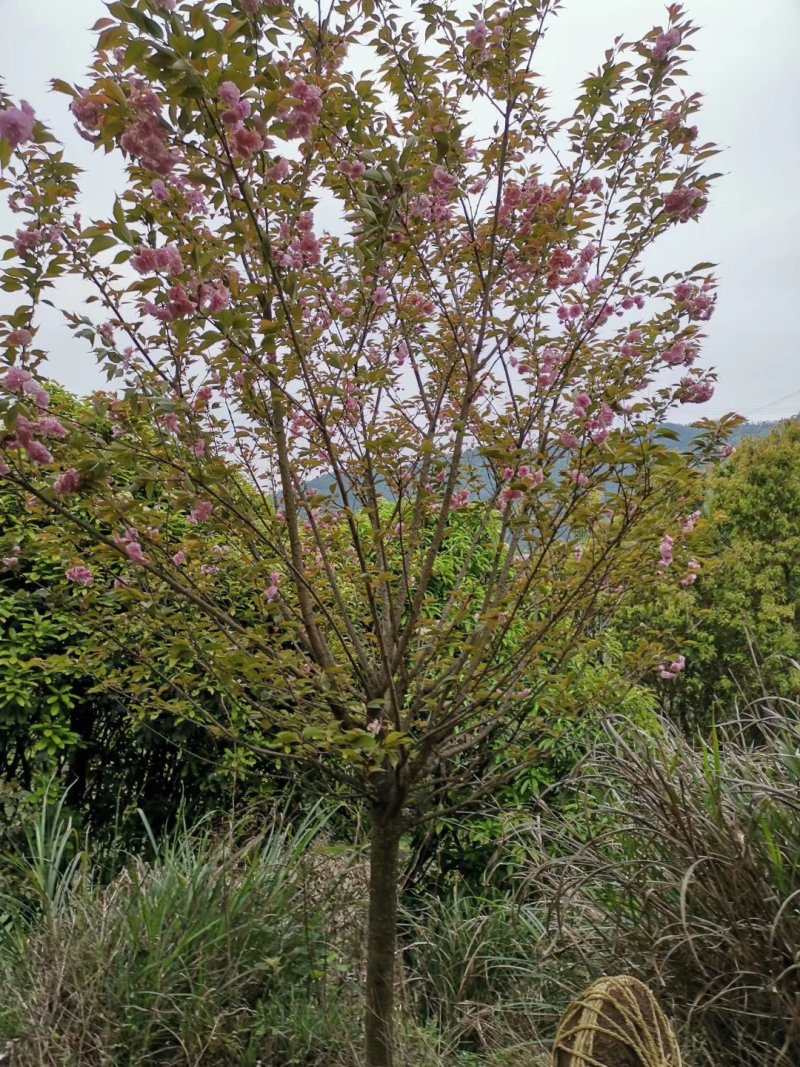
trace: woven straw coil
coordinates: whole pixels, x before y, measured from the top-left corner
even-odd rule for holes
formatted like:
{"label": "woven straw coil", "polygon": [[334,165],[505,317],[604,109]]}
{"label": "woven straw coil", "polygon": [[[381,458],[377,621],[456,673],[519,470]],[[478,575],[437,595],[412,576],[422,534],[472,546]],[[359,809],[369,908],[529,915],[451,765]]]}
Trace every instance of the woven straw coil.
{"label": "woven straw coil", "polygon": [[589,987],[583,995],[571,1004],[562,1017],[553,1050],[552,1067],[681,1067],[680,1051],[669,1024],[650,989],[637,979],[627,976],[601,978]]}

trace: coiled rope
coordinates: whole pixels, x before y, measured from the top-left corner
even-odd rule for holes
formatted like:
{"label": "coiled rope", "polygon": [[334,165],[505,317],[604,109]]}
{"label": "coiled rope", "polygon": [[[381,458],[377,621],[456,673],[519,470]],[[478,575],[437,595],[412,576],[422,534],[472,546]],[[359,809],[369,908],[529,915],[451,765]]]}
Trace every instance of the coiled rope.
{"label": "coiled rope", "polygon": [[653,994],[645,984],[630,976],[604,977],[591,985],[582,996],[573,1002],[564,1013],[556,1036],[553,1052],[552,1067],[681,1067],[680,1051],[669,1024]]}

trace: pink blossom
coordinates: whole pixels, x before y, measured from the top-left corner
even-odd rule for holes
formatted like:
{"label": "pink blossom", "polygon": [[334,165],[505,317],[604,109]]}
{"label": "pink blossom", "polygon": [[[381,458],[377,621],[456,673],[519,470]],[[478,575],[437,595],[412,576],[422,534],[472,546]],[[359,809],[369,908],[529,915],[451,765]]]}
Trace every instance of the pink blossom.
{"label": "pink blossom", "polygon": [[4,477],[11,473],[12,468],[7,464],[0,454],[0,477]]}
{"label": "pink blossom", "polygon": [[372,294],[372,301],[378,308],[386,304],[388,300],[388,291],[385,287],[381,286],[375,289]]}
{"label": "pink blossom", "polygon": [[0,111],[0,140],[6,141],[12,149],[31,140],[35,121],[35,112],[29,103],[23,100],[19,108],[9,107]]}
{"label": "pink blossom", "polygon": [[176,566],[181,566],[185,563],[187,558],[186,553],[182,550],[180,550],[171,557],[172,563]]}
{"label": "pink blossom", "polygon": [[121,147],[140,163],[142,167],[162,176],[169,175],[180,160],[180,151],[168,148],[166,141],[166,129],[161,120],[161,105],[157,96],[143,79],[135,79],[132,84],[129,100],[138,117],[123,133],[120,139]]}
{"label": "pink blossom", "polygon": [[31,332],[25,328],[21,328],[10,332],[7,338],[7,343],[12,346],[27,347],[32,343],[33,338]]}
{"label": "pink blossom", "polygon": [[154,0],[157,6],[168,12],[174,12],[176,4],[176,0]]}
{"label": "pink blossom", "polygon": [[665,680],[674,680],[685,668],[686,661],[684,655],[679,655],[676,660],[668,665],[661,664],[659,670],[660,677]]}
{"label": "pink blossom", "polygon": [[707,402],[714,395],[714,384],[707,379],[696,378],[689,376],[685,376],[680,380],[681,394],[681,398],[685,403],[700,404]]}
{"label": "pink blossom", "polygon": [[482,20],[478,20],[472,28],[467,32],[466,37],[469,44],[480,51],[483,51],[487,46],[490,34],[486,22]]}
{"label": "pink blossom", "polygon": [[15,250],[19,255],[23,255],[35,252],[38,247],[44,242],[45,238],[44,232],[38,229],[28,228],[26,230],[16,230],[13,246]]}
{"label": "pink blossom", "polygon": [[242,126],[232,131],[230,138],[230,144],[233,154],[243,159],[248,160],[255,154],[265,147],[264,137],[257,131]]}
{"label": "pink blossom", "polygon": [[0,384],[6,391],[17,393],[21,391],[24,387],[32,378],[31,373],[22,367],[12,366],[0,380]]}
{"label": "pink blossom", "polygon": [[87,567],[82,565],[77,565],[66,570],[66,577],[71,581],[86,587],[91,586],[94,580],[93,572]]}
{"label": "pink blossom", "polygon": [[291,88],[291,94],[297,102],[289,112],[286,118],[287,136],[291,139],[307,139],[318,120],[322,109],[322,96],[320,91],[317,87],[308,85],[303,79],[298,77],[293,82]]}
{"label": "pink blossom", "polygon": [[162,248],[156,249],[145,247],[140,247],[136,254],[131,258],[131,264],[138,273],[143,274],[161,272],[169,276],[182,273],[184,266],[178,250],[173,246],[163,246]]}
{"label": "pink blossom", "polygon": [[65,471],[54,481],[53,488],[57,497],[64,497],[77,492],[81,484],[81,477],[78,471],[73,468],[70,468]]}
{"label": "pink blossom", "polygon": [[180,425],[178,417],[176,413],[172,412],[162,416],[158,417],[157,422],[164,427],[177,436],[180,432]]}
{"label": "pink blossom", "polygon": [[578,487],[585,487],[589,484],[589,480],[586,474],[576,469],[575,469],[570,472],[570,478]]}
{"label": "pink blossom", "polygon": [[31,377],[23,384],[23,390],[25,394],[31,396],[36,404],[41,409],[47,409],[50,402],[50,397],[48,392],[36,381]]}
{"label": "pink blossom", "polygon": [[160,179],[155,179],[151,185],[152,192],[156,199],[162,202],[166,202],[169,198],[169,190],[165,183]]}
{"label": "pink blossom", "polygon": [[667,213],[676,217],[681,223],[698,217],[706,207],[706,202],[700,189],[694,186],[680,186],[665,194],[663,198],[664,208]]}
{"label": "pink blossom", "polygon": [[661,61],[665,59],[670,51],[679,45],[681,40],[680,30],[673,29],[662,34],[657,38],[652,51],[653,58],[657,61]]}
{"label": "pink blossom", "polygon": [[270,576],[270,585],[266,588],[265,593],[266,598],[269,602],[273,602],[279,597],[279,588],[278,588],[281,576],[279,572],[272,572]]}
{"label": "pink blossom", "polygon": [[230,303],[230,290],[223,285],[217,285],[214,288],[209,299],[208,306],[209,312],[214,313],[227,309]]}
{"label": "pink blossom", "polygon": [[341,162],[338,169],[341,174],[351,179],[357,180],[366,172],[366,165],[362,162],[357,160],[352,162],[346,161]]}
{"label": "pink blossom", "polygon": [[280,156],[273,165],[266,171],[266,175],[269,180],[280,182],[284,181],[290,175],[290,166],[288,160]]}
{"label": "pink blossom", "polygon": [[577,436],[573,433],[565,431],[560,434],[560,442],[563,447],[569,449],[575,449],[579,447],[580,442]]}
{"label": "pink blossom", "polygon": [[188,521],[193,524],[199,524],[208,520],[213,512],[213,503],[208,501],[199,501],[192,509],[189,516]]}
{"label": "pink blossom", "polygon": [[70,108],[75,118],[79,133],[86,139],[92,141],[93,137],[85,135],[84,131],[94,132],[101,128],[105,110],[102,103],[87,91],[82,91],[73,101]]}
{"label": "pink blossom", "polygon": [[232,81],[228,80],[221,84],[218,91],[218,96],[222,103],[229,107],[233,107],[239,102],[241,95],[239,88]]}
{"label": "pink blossom", "polygon": [[662,353],[662,358],[669,366],[684,365],[691,365],[697,354],[697,350],[693,347],[685,340],[679,340],[674,343]]}
{"label": "pink blossom", "polygon": [[470,492],[467,488],[453,493],[451,497],[451,510],[460,510],[466,508],[469,504],[470,496]]}
{"label": "pink blossom", "polygon": [[700,287],[692,285],[686,282],[679,283],[674,290],[675,301],[681,311],[685,313],[693,321],[709,321],[714,312],[717,298],[712,283],[707,281]]}
{"label": "pink blossom", "polygon": [[35,426],[36,431],[43,436],[63,439],[68,436],[68,430],[55,417],[47,416],[38,421]]}
{"label": "pink blossom", "polygon": [[135,540],[129,540],[124,546],[126,554],[130,561],[137,565],[145,566],[149,562],[145,554],[140,543]]}
{"label": "pink blossom", "polygon": [[38,465],[45,465],[53,462],[53,456],[49,451],[41,442],[34,440],[30,440],[23,445],[30,458]]}
{"label": "pink blossom", "polygon": [[659,568],[666,570],[673,563],[673,549],[674,541],[671,536],[665,535],[662,540],[660,547],[660,559],[658,563]]}

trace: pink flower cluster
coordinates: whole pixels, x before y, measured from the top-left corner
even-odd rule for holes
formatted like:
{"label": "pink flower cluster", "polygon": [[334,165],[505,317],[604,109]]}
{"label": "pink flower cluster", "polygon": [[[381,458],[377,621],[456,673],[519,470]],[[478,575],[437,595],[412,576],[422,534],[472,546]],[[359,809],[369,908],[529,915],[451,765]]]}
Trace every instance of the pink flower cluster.
{"label": "pink flower cluster", "polygon": [[548,346],[542,353],[537,380],[539,387],[543,388],[547,388],[555,384],[559,377],[564,360],[565,355],[554,348]]}
{"label": "pink flower cluster", "polygon": [[[321,246],[313,230],[314,221],[311,212],[305,212],[300,217],[298,221],[299,234],[293,237],[286,250],[276,253],[275,259],[277,264],[285,269],[291,269],[298,270],[304,267],[320,265],[321,259]],[[281,236],[284,240],[288,240],[290,233],[285,222],[281,228]]]}
{"label": "pink flower cluster", "polygon": [[467,489],[462,489],[454,492],[451,497],[451,510],[461,510],[469,506],[470,498],[470,491]]}
{"label": "pink flower cluster", "polygon": [[692,321],[708,321],[714,313],[717,297],[710,282],[706,282],[700,287],[684,282],[677,285],[674,291],[674,297],[680,311],[684,312]]}
{"label": "pink flower cluster", "polygon": [[43,227],[30,225],[26,228],[16,231],[13,246],[18,255],[32,254],[46,244],[59,241],[62,235],[62,230],[57,226]]}
{"label": "pink flower cluster", "polygon": [[662,352],[662,358],[664,362],[671,366],[676,366],[680,365],[691,366],[698,354],[696,346],[691,346],[687,340],[678,340]]}
{"label": "pink flower cluster", "polygon": [[307,84],[304,79],[299,77],[294,79],[291,86],[291,95],[295,102],[286,116],[287,134],[290,139],[297,139],[304,140],[308,139],[313,128],[317,124],[322,108],[322,96],[319,88]]}
{"label": "pink flower cluster", "polygon": [[183,197],[188,212],[195,215],[204,215],[208,211],[202,187],[182,175],[172,174],[169,180],[169,187],[160,177],[154,180],[151,187],[154,197],[161,202],[167,202],[170,197],[170,190],[173,190]]}
{"label": "pink flower cluster", "polygon": [[184,266],[178,250],[173,246],[167,245],[157,249],[141,246],[135,255],[131,257],[131,264],[136,271],[141,274],[156,273],[160,272],[169,276],[182,273]]}
{"label": "pink flower cluster", "polygon": [[0,380],[0,387],[9,392],[19,395],[29,395],[40,409],[45,409],[49,407],[50,399],[49,395],[43,387],[33,377],[32,373],[23,368],[14,366],[8,369],[4,377]]}
{"label": "pink flower cluster", "polygon": [[226,81],[219,87],[219,97],[225,108],[221,115],[222,120],[229,129],[228,143],[234,156],[247,160],[267,146],[268,142],[258,130],[246,127],[243,121],[251,114],[251,103],[242,97],[240,91],[233,81]]}
{"label": "pink flower cluster", "polygon": [[684,655],[679,655],[673,662],[667,665],[662,663],[659,668],[659,676],[665,680],[674,680],[685,668],[686,661]]}
{"label": "pink flower cluster", "polygon": [[694,186],[679,186],[664,195],[663,200],[666,213],[676,218],[679,222],[683,223],[696,218],[704,211],[707,203],[702,190]]}
{"label": "pink flower cluster", "polygon": [[161,322],[171,322],[177,319],[184,318],[193,313],[197,308],[197,302],[191,298],[185,288],[180,284],[169,289],[167,295],[167,301],[161,305],[157,305],[150,301],[144,301],[142,307]]}
{"label": "pink flower cluster", "polygon": [[595,446],[600,446],[606,442],[610,434],[610,430],[613,424],[615,417],[614,413],[610,406],[604,403],[599,408],[593,417],[586,419],[585,425],[589,438]]}
{"label": "pink flower cluster", "polygon": [[270,582],[265,591],[266,600],[273,603],[279,597],[279,584],[281,576],[279,572],[271,572],[270,577]]}
{"label": "pink flower cluster", "polygon": [[149,561],[143,550],[140,542],[139,535],[135,528],[127,528],[124,535],[115,535],[114,540],[118,547],[122,548],[130,561],[135,564],[143,566],[147,565]]}
{"label": "pink flower cluster", "polygon": [[681,581],[681,585],[685,587],[691,586],[696,582],[700,565],[696,560],[692,559],[687,565],[688,572]]}
{"label": "pink flower cluster", "polygon": [[351,180],[357,180],[366,172],[366,165],[362,162],[357,160],[352,162],[344,161],[340,163],[338,168],[340,173]]}
{"label": "pink flower cluster", "polygon": [[[548,262],[547,287],[552,290],[573,286],[585,281],[589,266],[597,255],[596,245],[588,244],[576,255],[563,248],[558,248],[553,251]],[[599,286],[595,286],[589,290],[593,291]]]}
{"label": "pink flower cluster", "polygon": [[0,140],[7,142],[13,150],[32,139],[35,120],[35,113],[29,102],[22,100],[19,108],[9,107],[0,111]]}
{"label": "pink flower cluster", "polygon": [[679,45],[681,41],[681,36],[680,31],[676,29],[672,29],[662,34],[657,38],[652,51],[653,58],[657,61],[663,61],[675,47]]}
{"label": "pink flower cluster", "polygon": [[193,507],[187,520],[193,525],[197,525],[207,521],[210,518],[213,511],[213,503],[209,501],[200,501]]}
{"label": "pink flower cluster", "polygon": [[6,339],[6,343],[10,346],[27,347],[31,345],[33,337],[30,331],[24,328],[20,328],[9,333]]}
{"label": "pink flower cluster", "polygon": [[270,180],[278,182],[283,182],[289,175],[291,171],[288,159],[279,156],[276,161],[266,172],[266,177]]}
{"label": "pink flower cluster", "polygon": [[73,101],[70,108],[75,119],[77,130],[84,139],[94,141],[92,134],[102,127],[105,111],[103,104],[87,90],[83,90]]}
{"label": "pink flower cluster", "polygon": [[686,403],[699,404],[704,403],[713,397],[714,391],[714,383],[707,379],[686,376],[680,379],[681,399]]}
{"label": "pink flower cluster", "polygon": [[513,480],[524,484],[525,489],[508,485],[501,491],[499,509],[503,512],[516,500],[525,496],[527,492],[541,486],[544,481],[544,471],[540,469],[532,472],[528,465],[522,465],[516,470],[510,466],[503,469],[502,476],[505,481]]}
{"label": "pink flower cluster", "polygon": [[87,567],[82,565],[77,565],[66,570],[66,577],[71,581],[86,587],[91,586],[94,580],[93,572]]}
{"label": "pink flower cluster", "polygon": [[663,570],[667,569],[672,565],[674,554],[674,539],[669,535],[664,535],[660,547],[660,558],[658,563],[658,567]]}
{"label": "pink flower cluster", "polygon": [[507,227],[518,214],[514,231],[520,236],[527,236],[537,221],[537,217],[543,209],[562,203],[567,195],[566,189],[554,190],[549,184],[540,184],[534,179],[529,179],[522,185],[512,181],[506,184],[498,216],[500,224]]}
{"label": "pink flower cluster", "polygon": [[1,558],[0,561],[4,569],[8,570],[17,567],[20,561],[21,546],[17,544],[12,547],[11,551],[11,555]]}
{"label": "pink flower cluster", "polygon": [[485,62],[488,58],[492,48],[497,48],[502,41],[504,36],[502,26],[496,26],[490,30],[486,22],[482,19],[477,21],[467,32],[466,37],[468,44],[478,52],[480,62]]}
{"label": "pink flower cluster", "polygon": [[167,144],[166,129],[161,119],[161,105],[157,96],[140,78],[132,82],[129,99],[137,117],[121,136],[120,145],[144,168],[163,176],[170,174],[180,160],[180,154],[177,149],[170,149]]}
{"label": "pink flower cluster", "polygon": [[625,336],[624,340],[620,348],[620,353],[623,358],[631,360],[635,360],[641,353],[639,345],[643,339],[643,332],[637,328],[629,331]]}
{"label": "pink flower cluster", "polygon": [[230,292],[226,286],[220,283],[213,285],[205,282],[193,285],[191,292],[181,284],[168,289],[166,302],[158,305],[150,301],[143,301],[142,308],[160,321],[168,323],[188,316],[197,311],[207,311],[212,314],[228,308],[230,301]]}
{"label": "pink flower cluster", "polygon": [[82,479],[78,471],[73,468],[69,468],[56,478],[53,485],[54,491],[57,497],[62,498],[75,493],[80,489]]}

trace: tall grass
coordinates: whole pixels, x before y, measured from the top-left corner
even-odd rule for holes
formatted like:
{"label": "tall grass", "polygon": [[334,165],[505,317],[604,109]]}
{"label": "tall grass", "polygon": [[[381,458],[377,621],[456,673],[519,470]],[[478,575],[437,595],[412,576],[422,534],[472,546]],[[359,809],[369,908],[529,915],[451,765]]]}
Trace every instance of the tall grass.
{"label": "tall grass", "polygon": [[[666,724],[659,733],[609,728],[609,736],[563,790],[573,790],[573,803],[541,813],[498,848],[496,860],[505,873],[496,884],[488,873],[482,894],[456,886],[444,896],[409,897],[401,919],[399,1067],[542,1067],[561,1012],[580,990],[601,974],[632,973],[652,986],[677,1027],[690,1067],[796,1067],[800,1062],[800,717],[784,707],[781,713],[720,727],[705,743],[690,743]],[[29,833],[26,851],[8,860],[16,894],[0,904],[0,1049],[11,1039],[14,1067],[356,1067],[360,1060],[366,882],[362,849],[335,846],[321,808],[295,824],[279,812],[260,822],[252,815],[222,830],[205,825],[152,843],[149,856],[129,856],[112,878],[95,864],[71,827],[64,805],[44,805]],[[503,849],[517,861],[529,857],[512,893]]]}
{"label": "tall grass", "polygon": [[[233,832],[221,836],[207,829],[175,834],[156,846],[152,859],[133,858],[111,884],[100,884],[81,871],[80,851],[67,860],[70,827],[60,807],[42,818],[32,837],[29,856],[17,859],[17,867],[27,870],[41,905],[36,915],[30,898],[11,918],[3,946],[3,970],[0,989],[0,1027],[14,1042],[14,1063],[22,1067],[56,1064],[126,1067],[141,1064],[199,1064],[313,1063],[315,1052],[329,1056],[331,1031],[344,1051],[354,1024],[338,1008],[329,1033],[319,1033],[324,1014],[325,980],[333,963],[327,927],[331,910],[324,898],[309,900],[304,869],[314,841],[320,841],[325,819],[319,809],[296,827],[276,820],[262,834],[242,840]],[[316,1027],[308,1025],[301,1054],[294,1031],[286,1057],[281,1048],[288,1042],[273,1005],[286,1000],[287,989],[292,991],[295,1017],[316,1012]]]}
{"label": "tall grass", "polygon": [[559,858],[531,871],[532,881],[549,883],[555,929],[569,959],[596,971],[625,970],[653,984],[678,1022],[680,1037],[695,1067],[792,1067],[800,1063],[800,717],[784,708],[781,713],[732,722],[714,731],[709,741],[693,745],[665,723],[661,736],[612,731],[610,743],[599,750],[579,786],[587,798],[587,834],[579,840],[565,824],[552,827],[553,847]]}

